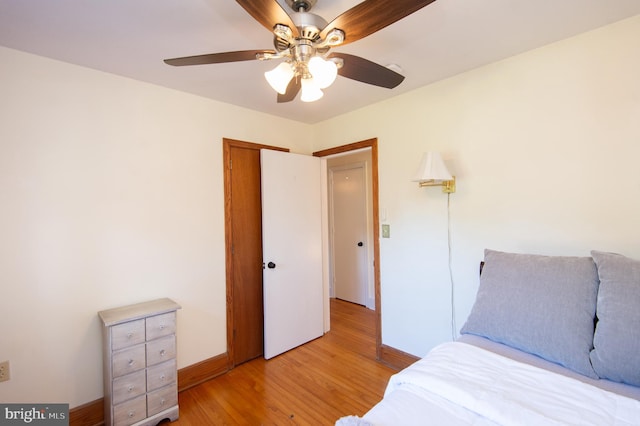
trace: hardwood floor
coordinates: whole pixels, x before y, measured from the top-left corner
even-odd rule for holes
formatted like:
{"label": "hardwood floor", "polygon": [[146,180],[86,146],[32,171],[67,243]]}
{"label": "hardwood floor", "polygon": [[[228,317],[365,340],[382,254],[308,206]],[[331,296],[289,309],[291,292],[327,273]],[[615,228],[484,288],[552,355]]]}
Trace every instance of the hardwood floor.
{"label": "hardwood floor", "polygon": [[180,419],[172,423],[181,426],[196,425],[333,425],[338,418],[347,415],[362,415],[372,406],[381,399],[388,379],[396,371],[375,360],[375,333],[374,312],[363,307],[347,302],[331,299],[331,331],[322,337],[270,360],[259,358],[243,364],[223,375],[179,394]]}

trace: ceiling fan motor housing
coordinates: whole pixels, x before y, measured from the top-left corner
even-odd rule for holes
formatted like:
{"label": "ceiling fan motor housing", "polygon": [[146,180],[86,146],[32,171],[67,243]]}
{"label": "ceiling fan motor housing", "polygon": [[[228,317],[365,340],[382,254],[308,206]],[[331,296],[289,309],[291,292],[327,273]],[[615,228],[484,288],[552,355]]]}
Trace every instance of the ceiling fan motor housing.
{"label": "ceiling fan motor housing", "polygon": [[[320,32],[329,24],[321,17],[312,13],[304,12],[291,13],[291,18],[299,31],[301,41],[302,40],[307,40],[313,42],[319,41]],[[274,38],[274,45],[277,51],[281,52],[289,49],[298,43],[291,33],[286,33],[283,31],[276,31]]]}
{"label": "ceiling fan motor housing", "polygon": [[302,9],[307,12],[311,10],[312,7],[316,4],[317,0],[287,0],[287,4],[296,12],[298,12]]}

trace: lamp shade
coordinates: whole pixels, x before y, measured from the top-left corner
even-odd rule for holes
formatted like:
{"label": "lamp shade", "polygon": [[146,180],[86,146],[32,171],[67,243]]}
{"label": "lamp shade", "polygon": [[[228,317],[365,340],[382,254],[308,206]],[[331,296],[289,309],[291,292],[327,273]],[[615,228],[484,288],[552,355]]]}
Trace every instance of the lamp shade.
{"label": "lamp shade", "polygon": [[337,76],[337,65],[332,61],[328,61],[318,56],[314,56],[308,63],[308,68],[319,88],[322,89],[329,87],[335,80]]}
{"label": "lamp shade", "polygon": [[418,169],[412,181],[416,182],[439,181],[447,181],[453,179],[442,159],[440,153],[436,152],[425,152],[422,158]]}
{"label": "lamp shade", "polygon": [[267,81],[274,90],[281,94],[285,94],[289,83],[294,75],[294,71],[290,63],[285,62],[281,62],[277,67],[270,71],[264,73],[265,77]]}
{"label": "lamp shade", "polygon": [[309,78],[302,78],[301,83],[301,100],[304,102],[312,102],[320,99],[323,95],[323,93],[314,80],[312,76]]}

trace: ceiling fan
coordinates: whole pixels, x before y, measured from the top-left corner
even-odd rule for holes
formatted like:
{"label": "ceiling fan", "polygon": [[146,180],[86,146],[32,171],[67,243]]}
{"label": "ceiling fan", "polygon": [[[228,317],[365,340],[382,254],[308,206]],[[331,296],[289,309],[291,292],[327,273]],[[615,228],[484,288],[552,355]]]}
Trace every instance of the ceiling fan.
{"label": "ceiling fan", "polygon": [[318,0],[285,0],[294,12],[289,15],[276,0],[236,0],[252,17],[274,34],[274,50],[252,50],[234,51],[176,58],[163,60],[167,65],[180,66],[210,64],[252,60],[285,59],[276,68],[265,73],[265,78],[278,94],[277,99],[279,103],[292,101],[300,91],[302,101],[311,102],[323,97],[322,89],[332,84],[337,75],[384,88],[394,88],[404,80],[404,76],[390,69],[360,57],[344,53],[330,52],[331,48],[359,40],[405,17],[435,1],[431,0],[365,0],[328,23],[322,17],[309,12]]}

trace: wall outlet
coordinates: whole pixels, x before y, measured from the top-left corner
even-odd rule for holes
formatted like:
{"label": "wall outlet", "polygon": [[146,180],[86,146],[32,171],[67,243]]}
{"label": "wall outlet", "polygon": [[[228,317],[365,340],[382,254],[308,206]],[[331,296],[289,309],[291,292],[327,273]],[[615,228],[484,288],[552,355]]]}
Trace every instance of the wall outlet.
{"label": "wall outlet", "polygon": [[5,361],[0,363],[0,382],[2,382],[10,380],[10,366],[9,361]]}

